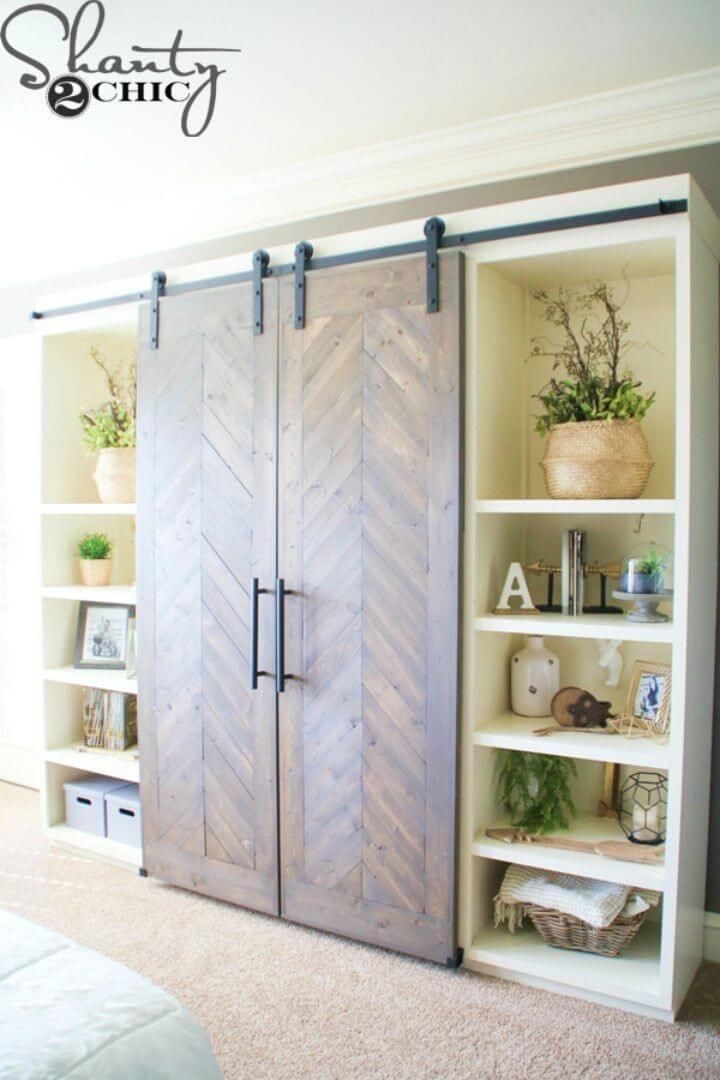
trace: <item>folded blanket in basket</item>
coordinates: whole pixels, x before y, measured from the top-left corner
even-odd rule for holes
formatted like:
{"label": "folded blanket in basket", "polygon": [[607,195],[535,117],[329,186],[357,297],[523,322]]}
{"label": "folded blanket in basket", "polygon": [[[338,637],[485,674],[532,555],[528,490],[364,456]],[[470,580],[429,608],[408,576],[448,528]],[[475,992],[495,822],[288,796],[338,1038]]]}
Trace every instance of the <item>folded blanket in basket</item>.
{"label": "folded blanket in basket", "polygon": [[495,926],[506,920],[511,931],[521,925],[525,906],[532,905],[553,909],[575,917],[597,928],[610,926],[619,915],[630,916],[647,910],[659,902],[660,894],[653,891],[555,872],[511,864],[506,872],[500,891],[495,898]]}

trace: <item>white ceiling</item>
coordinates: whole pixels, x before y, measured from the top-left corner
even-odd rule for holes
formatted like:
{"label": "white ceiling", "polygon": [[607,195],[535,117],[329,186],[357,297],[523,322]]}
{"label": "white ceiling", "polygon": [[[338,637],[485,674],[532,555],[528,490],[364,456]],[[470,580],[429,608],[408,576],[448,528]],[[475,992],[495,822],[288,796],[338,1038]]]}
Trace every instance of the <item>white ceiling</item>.
{"label": "white ceiling", "polygon": [[[720,63],[720,3],[716,0],[372,0],[174,0],[170,4],[133,0],[106,0],[106,25],[88,55],[128,54],[131,44],[166,45],[181,26],[185,45],[236,47],[243,52],[225,57],[215,118],[204,136],[190,140],[179,133],[179,105],[95,104],[73,121],[54,118],[39,92],[18,86],[21,65],[0,49],[2,235],[0,241],[0,283],[36,278],[91,262],[100,262],[195,237],[194,206],[214,192],[227,193],[241,178],[368,146],[708,68]],[[17,25],[15,41],[44,58],[54,74],[67,67],[56,23],[45,14],[33,14]],[[20,6],[20,0],[0,0],[1,19]],[[53,0],[70,14],[80,0]]]}

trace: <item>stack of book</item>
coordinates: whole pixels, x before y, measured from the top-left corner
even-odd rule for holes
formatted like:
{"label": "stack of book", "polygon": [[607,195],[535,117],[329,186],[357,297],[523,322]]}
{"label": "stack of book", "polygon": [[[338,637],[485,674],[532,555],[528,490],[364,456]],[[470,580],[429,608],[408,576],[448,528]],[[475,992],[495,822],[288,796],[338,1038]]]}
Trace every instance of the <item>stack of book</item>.
{"label": "stack of book", "polygon": [[134,696],[117,692],[88,688],[83,691],[83,729],[85,746],[99,748],[111,751],[123,751],[135,745],[137,741],[137,702]]}

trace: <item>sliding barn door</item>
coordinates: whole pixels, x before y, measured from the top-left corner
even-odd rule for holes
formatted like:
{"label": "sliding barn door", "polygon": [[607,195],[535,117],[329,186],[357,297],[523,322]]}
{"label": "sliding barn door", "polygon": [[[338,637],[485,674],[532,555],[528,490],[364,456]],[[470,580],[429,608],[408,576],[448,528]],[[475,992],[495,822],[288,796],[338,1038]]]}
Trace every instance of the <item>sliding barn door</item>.
{"label": "sliding barn door", "polygon": [[308,274],[305,330],[294,329],[294,289],[290,279],[280,285],[279,514],[279,572],[285,581],[285,669],[290,677],[280,698],[280,787],[282,913],[289,919],[444,963],[455,956],[454,904],[460,461],[460,332],[461,256],[441,257],[441,311],[427,315],[425,260],[418,257]]}
{"label": "sliding barn door", "polygon": [[[164,880],[267,912],[277,912],[276,701],[273,679],[260,676],[257,690],[251,690],[249,674],[253,611],[251,582],[257,577],[260,588],[274,588],[276,527],[275,480],[277,325],[277,285],[265,282],[265,333],[254,338],[251,283],[162,299],[158,350],[149,349],[149,309],[142,311],[140,329],[138,478],[138,580],[140,740],[145,867]],[[259,668],[272,668],[274,629],[273,597],[260,593],[258,606]]]}

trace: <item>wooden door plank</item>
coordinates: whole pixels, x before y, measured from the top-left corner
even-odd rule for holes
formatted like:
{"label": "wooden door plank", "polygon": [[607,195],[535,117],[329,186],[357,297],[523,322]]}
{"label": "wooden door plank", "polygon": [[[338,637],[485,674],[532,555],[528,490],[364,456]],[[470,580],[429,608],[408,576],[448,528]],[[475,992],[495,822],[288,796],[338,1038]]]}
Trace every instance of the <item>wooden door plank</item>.
{"label": "wooden door plank", "polygon": [[[279,312],[280,324],[278,404],[278,506],[282,506],[277,523],[278,551],[282,553],[278,568],[295,594],[286,599],[285,616],[285,639],[287,671],[295,675],[305,672],[303,640],[303,546],[302,497],[303,483],[302,426],[303,345],[324,330],[321,320],[315,320],[313,331],[306,336],[294,329],[294,291],[281,282],[279,290]],[[289,681],[279,704],[279,725],[278,766],[280,781],[280,847],[282,864],[280,872],[281,910],[286,902],[288,883],[293,880],[303,880],[305,871],[304,794],[305,757],[303,714],[304,681]]]}

